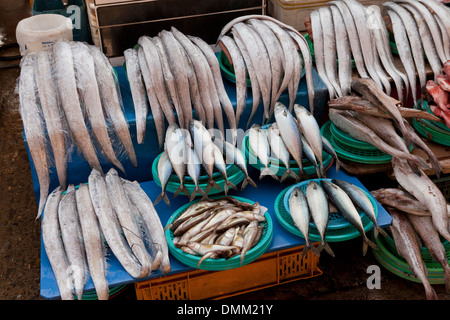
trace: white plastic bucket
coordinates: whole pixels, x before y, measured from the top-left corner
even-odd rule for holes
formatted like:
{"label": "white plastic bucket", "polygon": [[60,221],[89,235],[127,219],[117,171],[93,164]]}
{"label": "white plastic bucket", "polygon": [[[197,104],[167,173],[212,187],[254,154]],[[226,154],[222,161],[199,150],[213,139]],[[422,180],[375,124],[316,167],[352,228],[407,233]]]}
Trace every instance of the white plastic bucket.
{"label": "white plastic bucket", "polygon": [[63,39],[70,41],[73,41],[72,22],[70,18],[56,14],[40,14],[21,20],[16,27],[16,38],[20,48],[20,52],[22,57],[31,52],[37,52],[51,48],[56,40]]}

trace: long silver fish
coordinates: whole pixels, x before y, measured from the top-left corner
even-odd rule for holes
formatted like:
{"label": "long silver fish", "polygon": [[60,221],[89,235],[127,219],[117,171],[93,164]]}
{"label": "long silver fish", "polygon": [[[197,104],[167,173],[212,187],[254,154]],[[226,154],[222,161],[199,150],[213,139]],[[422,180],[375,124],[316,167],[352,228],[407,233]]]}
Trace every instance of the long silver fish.
{"label": "long silver fish", "polygon": [[201,163],[197,155],[197,154],[193,148],[187,148],[188,156],[187,168],[187,172],[194,182],[195,186],[195,188],[192,193],[191,196],[190,200],[193,201],[193,200],[198,193],[203,195],[205,197],[206,195],[204,191],[200,188],[199,184],[199,180],[201,168]]}
{"label": "long silver fish", "polygon": [[271,124],[266,131],[267,136],[269,143],[270,149],[272,154],[283,163],[286,168],[286,170],[282,177],[281,176],[280,182],[283,182],[288,176],[292,176],[296,181],[300,180],[298,176],[292,170],[290,167],[290,154],[286,147],[284,142],[280,135],[278,126],[276,122]]}
{"label": "long silver fish", "polygon": [[289,211],[294,222],[294,223],[300,231],[305,239],[306,243],[302,253],[302,259],[306,257],[307,253],[311,250],[318,256],[320,256],[319,252],[311,242],[309,238],[310,214],[306,197],[302,190],[298,187],[295,187],[289,198]]}
{"label": "long silver fish", "polygon": [[58,209],[62,193],[62,188],[59,186],[53,190],[48,197],[42,218],[42,235],[44,247],[55,277],[59,290],[60,296],[62,300],[74,300],[73,292],[72,277],[70,272],[66,254],[61,236],[60,228],[58,218]]}
{"label": "long silver fish", "polygon": [[109,300],[109,291],[108,282],[106,276],[107,271],[106,256],[105,257],[106,249],[102,237],[101,229],[90,197],[88,184],[81,183],[75,193],[77,207],[85,250],[90,275],[94,285],[97,294],[98,300]]}
{"label": "long silver fish", "polygon": [[327,194],[343,216],[348,221],[359,231],[363,238],[363,255],[365,255],[369,246],[375,249],[378,249],[377,245],[372,242],[367,236],[364,230],[360,215],[359,214],[349,195],[341,188],[335,184],[327,180],[323,180],[322,184]]}
{"label": "long silver fish", "polygon": [[261,170],[260,175],[260,179],[267,175],[271,175],[274,179],[278,181],[279,179],[273,171],[269,168],[270,154],[270,148],[265,131],[257,124],[253,124],[249,131],[249,144],[254,153],[264,166]]}
{"label": "long silver fish", "polygon": [[120,177],[115,169],[111,168],[106,175],[105,179],[108,193],[112,207],[115,212],[123,231],[125,237],[131,250],[140,263],[141,265],[141,273],[139,278],[144,277],[149,275],[151,270],[152,259],[146,249],[138,228],[138,226],[132,215],[129,202]]}
{"label": "long silver fish", "polygon": [[319,233],[321,238],[321,242],[318,251],[320,252],[324,249],[330,255],[334,257],[334,253],[331,248],[326,241],[326,230],[328,225],[329,219],[328,199],[325,191],[319,183],[313,180],[308,183],[306,190],[306,197],[309,209],[314,223]]}
{"label": "long silver fish", "polygon": [[339,158],[330,142],[324,137],[322,135],[322,142],[324,151],[331,155],[335,160],[336,172],[338,172],[340,168],[341,163]]}
{"label": "long silver fish", "polygon": [[317,160],[315,154],[303,135],[301,135],[303,153],[306,158],[307,159],[313,164],[316,170],[317,177],[321,178],[325,178],[326,174],[323,169],[317,162]]}
{"label": "long silver fish", "polygon": [[141,274],[141,267],[138,261],[131,251],[125,239],[121,233],[118,219],[113,210],[107,189],[105,179],[100,172],[95,169],[93,169],[88,178],[89,191],[92,203],[100,225],[102,232],[107,243],[113,253],[128,274],[134,278],[138,278]]}
{"label": "long silver fish", "polygon": [[33,67],[34,61],[33,55],[28,55],[21,61],[21,72],[19,80],[19,88],[20,114],[22,119],[26,141],[28,145],[38,178],[40,194],[37,214],[36,219],[40,217],[45,206],[49,191],[50,183],[48,157],[46,149],[45,130],[45,125],[42,118],[41,111],[37,103],[37,98],[35,92],[36,88],[34,71]]}
{"label": "long silver fish", "polygon": [[166,188],[173,170],[173,168],[167,153],[166,151],[163,151],[158,162],[157,173],[158,171],[158,177],[161,183],[161,186],[162,190],[160,194],[155,201],[154,204],[155,206],[162,198],[168,206],[170,206],[170,202],[166,194]]}
{"label": "long silver fish", "polygon": [[404,257],[415,276],[419,278],[424,287],[427,300],[437,300],[438,298],[436,293],[432,286],[431,286],[427,276],[427,269],[421,255],[419,241],[417,235],[413,227],[405,215],[391,208],[389,212],[392,218],[390,229],[392,233],[396,248],[399,254]]}
{"label": "long silver fish", "polygon": [[86,260],[84,244],[82,240],[82,233],[78,213],[75,194],[75,189],[74,185],[69,185],[66,191],[66,194],[60,199],[58,210],[58,217],[61,230],[61,234],[69,265],[74,282],[74,286],[78,301],[81,300],[85,285],[87,281],[87,262]]}
{"label": "long silver fish", "polygon": [[42,51],[37,54],[37,56],[34,67],[36,85],[42,111],[45,120],[45,124],[51,145],[57,173],[60,186],[64,189],[66,188],[67,172],[66,144],[64,132],[65,126],[63,123],[63,113],[60,107],[56,89],[56,83],[52,75],[52,71],[50,61],[53,59],[51,51]]}

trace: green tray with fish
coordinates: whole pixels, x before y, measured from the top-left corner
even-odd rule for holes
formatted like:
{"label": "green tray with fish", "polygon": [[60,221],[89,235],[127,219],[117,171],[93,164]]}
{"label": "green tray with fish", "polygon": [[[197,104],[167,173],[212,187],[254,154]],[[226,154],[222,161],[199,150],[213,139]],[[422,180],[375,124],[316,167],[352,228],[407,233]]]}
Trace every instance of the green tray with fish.
{"label": "green tray with fish", "polygon": [[[264,167],[264,166],[256,156],[251,148],[249,143],[248,134],[246,134],[243,139],[242,142],[241,150],[244,154],[250,165],[259,170]],[[269,167],[276,175],[280,177],[284,174],[286,170],[286,166],[278,159],[273,157],[269,157],[270,164]],[[309,176],[316,176],[316,169],[312,162],[305,158],[302,159],[303,169],[305,173]],[[325,171],[333,164],[333,159],[331,155],[323,151],[323,164]],[[290,167],[293,172],[298,175],[300,174],[300,170],[295,160],[290,160]],[[268,125],[261,127],[265,130],[268,126]]]}
{"label": "green tray with fish", "polygon": [[417,132],[419,133],[424,137],[432,141],[446,146],[450,146],[450,141],[449,137],[443,137],[441,133],[432,129],[424,124],[423,122],[415,120],[412,120],[412,123]]}
{"label": "green tray with fish", "polygon": [[335,124],[331,122],[330,127],[330,131],[333,137],[341,143],[354,148],[366,150],[373,150],[377,149],[376,147],[369,143],[355,139],[345,132],[341,130],[334,125]]}
{"label": "green tray with fish", "polygon": [[[435,129],[437,131],[441,132],[441,133],[450,135],[450,130],[445,123],[442,123],[434,121],[423,119],[421,119],[424,123],[428,125],[431,129]],[[421,99],[420,98],[414,106],[414,109],[425,111],[433,115],[435,115],[431,109],[429,103],[425,100]],[[441,130],[437,129],[439,128],[443,130]]]}
{"label": "green tray with fish", "polygon": [[[203,261],[200,266],[200,269],[205,270],[216,271],[232,269],[251,263],[265,253],[271,244],[273,236],[273,223],[270,215],[267,210],[264,215],[266,219],[263,223],[264,227],[261,238],[257,244],[246,253],[242,265],[240,261],[240,255],[234,256],[228,259],[222,258],[216,259],[208,258]],[[176,247],[173,242],[174,236],[172,231],[168,228],[165,233],[170,253],[179,261],[191,267],[196,268],[201,257],[186,253],[179,248]],[[195,200],[182,206],[174,212],[168,220],[166,225],[170,224],[190,206],[201,200]],[[231,196],[240,201],[251,204],[255,204],[255,201],[237,196]],[[222,196],[215,196],[211,199],[220,199]]]}
{"label": "green tray with fish", "polygon": [[[421,283],[421,281],[414,275],[405,259],[399,255],[395,247],[394,239],[390,236],[386,237],[381,234],[375,239],[372,231],[370,238],[376,243],[379,249],[377,250],[371,249],[374,256],[379,263],[389,271],[400,277],[414,282]],[[441,284],[445,283],[444,274],[442,267],[439,263],[434,261],[426,248],[422,246],[421,251],[422,258],[428,270],[428,279],[431,284]],[[447,259],[450,264],[450,243],[443,241],[444,248],[446,251]]]}
{"label": "green tray with fish", "polygon": [[[232,164],[227,164],[226,168],[227,168],[226,172],[229,181],[239,188],[239,184],[245,179],[245,175],[236,165]],[[178,188],[180,184],[180,181],[177,175],[174,172],[169,179],[166,189],[167,192],[174,193]],[[161,182],[158,176],[157,167],[158,167],[158,163],[162,153],[155,158],[152,164],[152,171],[153,179],[158,186],[161,187]],[[203,190],[205,190],[209,181],[209,176],[205,173],[203,168],[201,168],[199,180],[199,187]],[[222,189],[225,185],[225,180],[221,174],[221,173],[215,170],[213,174],[213,179]],[[190,176],[186,174],[185,179],[185,185],[191,195],[195,188],[194,182]],[[219,189],[215,187],[212,187],[207,195],[217,194],[225,191]],[[201,197],[201,194],[196,195]]]}
{"label": "green tray with fish", "polygon": [[[277,197],[274,204],[274,211],[278,222],[288,231],[297,236],[304,238],[303,234],[300,231],[295,225],[289,211],[285,204],[289,193],[297,186],[303,191],[305,191],[308,183],[313,180],[319,182],[325,179],[310,179],[288,187],[281,192]],[[333,212],[329,214],[329,222],[326,230],[325,239],[328,242],[339,242],[349,240],[360,236],[358,230],[354,227],[338,212]],[[311,241],[319,241],[322,240],[314,223],[310,221],[309,237]],[[359,210],[365,232],[368,232],[374,225],[368,216]],[[375,216],[378,216],[378,209],[375,200],[370,194],[363,190],[370,200],[375,210]]]}
{"label": "green tray with fish", "polygon": [[331,129],[332,121],[327,121],[321,128],[321,134],[330,142],[338,156],[344,159],[350,160],[354,162],[362,163],[367,164],[379,164],[388,163],[392,160],[392,156],[383,152],[376,148],[374,149],[361,149],[353,147],[341,142],[332,134]]}

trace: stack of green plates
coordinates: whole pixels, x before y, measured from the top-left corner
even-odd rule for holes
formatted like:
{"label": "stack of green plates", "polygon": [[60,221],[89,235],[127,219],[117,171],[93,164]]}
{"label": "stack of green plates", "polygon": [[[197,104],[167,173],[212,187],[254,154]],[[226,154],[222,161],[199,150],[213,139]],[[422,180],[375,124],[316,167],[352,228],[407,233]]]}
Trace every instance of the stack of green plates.
{"label": "stack of green plates", "polygon": [[[413,118],[412,123],[417,132],[418,132],[423,136],[428,139],[435,142],[446,146],[450,146],[450,128],[447,127],[446,124],[430,120]],[[429,113],[434,115],[427,101],[421,99],[417,101],[417,102],[414,108],[419,110],[428,111]]]}
{"label": "stack of green plates", "polygon": [[[232,164],[227,164],[226,171],[228,180],[232,183],[237,187],[241,181],[242,182],[245,177],[245,175],[236,165]],[[219,171],[215,171],[213,174],[213,180],[223,189],[212,187],[207,195],[217,194],[222,192],[225,185],[225,180]],[[166,189],[167,192],[174,193],[178,188],[180,184],[180,181],[177,175],[174,172],[169,179]],[[161,188],[161,182],[158,176],[158,169],[157,171],[158,164],[161,154],[159,154],[153,162],[152,167],[152,172],[153,178],[156,184]],[[194,182],[190,176],[186,175],[185,177],[184,184],[188,190],[191,195],[195,188]],[[202,174],[199,179],[199,187],[203,190],[205,190],[209,182],[209,178],[207,174]],[[196,195],[201,197],[201,194]]]}
{"label": "stack of green plates", "polygon": [[[304,192],[306,192],[306,188],[309,182],[313,180],[319,183],[323,180],[331,180],[329,179],[310,179],[288,187],[281,192],[277,197],[274,204],[274,209],[277,220],[285,229],[295,235],[304,238],[304,236],[296,226],[291,216],[288,203],[290,195],[295,187],[299,187]],[[325,240],[328,242],[337,242],[349,240],[360,236],[359,231],[352,225],[338,212],[333,212],[329,214],[329,222],[326,231]],[[321,239],[320,235],[314,223],[310,221],[309,237],[311,241],[320,241]],[[369,231],[373,227],[373,223],[367,215],[363,212],[359,211],[365,232]],[[378,208],[372,195],[363,190],[370,200],[375,210],[375,215],[378,216]]]}
{"label": "stack of green plates", "polygon": [[[261,238],[258,243],[245,254],[242,264],[243,266],[255,260],[267,251],[272,241],[273,235],[273,223],[269,212],[267,211],[264,216],[265,216],[264,226],[263,232]],[[240,255],[236,255],[228,259],[223,258],[217,259],[209,258],[204,260],[200,265],[200,269],[215,271],[233,269],[241,266]],[[168,228],[165,233],[170,253],[179,261],[191,267],[196,268],[201,257],[187,253],[175,246],[173,242],[174,236],[172,231]],[[167,226],[170,224],[190,206],[198,200],[182,205],[177,211],[175,211],[167,222]],[[232,196],[240,201],[252,204],[256,202],[254,201],[240,197]],[[221,197],[212,197],[219,200]]]}
{"label": "stack of green plates", "polygon": [[[249,164],[260,171],[264,166],[256,156],[250,146],[249,141],[248,132],[242,140],[242,144],[241,149],[247,159]],[[269,157],[269,167],[276,175],[280,177],[284,174],[286,170],[286,166],[278,159],[273,157]],[[302,160],[303,168],[304,172],[309,176],[316,176],[316,167],[308,159],[304,158]],[[323,151],[323,167],[327,170],[332,164],[333,159],[331,155]],[[300,174],[300,169],[297,164],[295,160],[290,160],[290,167],[293,172],[299,176]],[[261,127],[265,130],[269,125]]]}
{"label": "stack of green plates", "polygon": [[390,163],[392,156],[381,151],[372,145],[368,143],[361,141],[355,139],[335,126],[331,121],[327,121],[321,128],[321,133],[330,143],[339,157],[345,159],[355,162],[367,164],[377,164]]}
{"label": "stack of green plates", "polygon": [[[390,236],[386,237],[381,234],[375,240],[372,233],[371,237],[378,246],[379,250],[371,249],[374,256],[381,265],[391,272],[398,276],[411,281],[420,283],[421,281],[414,275],[405,259],[401,256],[397,252],[393,238]],[[442,284],[445,282],[444,273],[442,267],[438,262],[434,261],[426,247],[422,247],[421,252],[422,258],[428,270],[428,279],[431,284]],[[442,243],[446,252],[448,262],[450,263],[450,243],[444,239]]]}

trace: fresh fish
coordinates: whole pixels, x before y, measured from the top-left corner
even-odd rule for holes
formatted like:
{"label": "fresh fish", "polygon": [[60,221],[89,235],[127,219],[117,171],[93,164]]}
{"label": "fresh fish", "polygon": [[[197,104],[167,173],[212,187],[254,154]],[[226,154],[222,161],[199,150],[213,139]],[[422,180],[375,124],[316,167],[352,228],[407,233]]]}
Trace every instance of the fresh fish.
{"label": "fresh fish", "polygon": [[45,120],[45,124],[51,145],[57,173],[60,186],[64,189],[66,188],[67,172],[66,145],[64,132],[65,128],[65,124],[63,124],[63,113],[60,107],[56,89],[56,83],[52,75],[52,71],[50,61],[53,59],[52,52],[46,50],[38,53],[34,66],[35,77],[36,85],[43,116]]}
{"label": "fresh fish", "polygon": [[68,42],[59,41],[53,46],[54,64],[54,77],[57,81],[58,93],[71,134],[77,146],[91,167],[96,169],[102,173],[102,170],[96,152],[85,123],[77,90],[72,51]]}
{"label": "fresh fish", "polygon": [[302,234],[306,242],[305,247],[302,253],[302,258],[303,260],[311,249],[317,256],[321,256],[319,252],[311,242],[309,238],[310,214],[306,197],[302,190],[298,187],[295,187],[289,198],[289,211],[293,220],[295,224]]}
{"label": "fresh fish", "polygon": [[[228,229],[232,227],[235,227],[243,225],[248,225],[253,221],[251,221],[245,217],[235,216],[234,216],[227,219],[221,224],[221,225],[216,228],[216,232],[220,232],[219,233],[223,232]],[[252,220],[255,221],[257,220]]]}
{"label": "fresh fish", "polygon": [[104,114],[98,85],[95,72],[94,61],[92,57],[88,46],[80,42],[72,42],[71,45],[73,56],[73,61],[76,79],[77,87],[80,94],[80,99],[88,119],[92,133],[96,141],[98,146],[109,162],[110,162],[120,170],[125,173],[125,169],[117,157],[110,139]]}
{"label": "fresh fish", "polygon": [[50,183],[48,157],[46,149],[45,126],[41,112],[37,103],[35,78],[33,66],[34,64],[34,55],[28,55],[21,61],[21,70],[18,89],[19,90],[20,112],[24,129],[25,137],[35,168],[39,183],[39,187],[40,193],[38,209],[36,220],[40,217],[45,206],[49,191]]}
{"label": "fresh fish", "polygon": [[234,164],[244,173],[245,177],[243,182],[241,186],[241,190],[243,190],[249,182],[253,187],[257,188],[256,184],[251,178],[248,173],[246,164],[246,160],[240,150],[227,141],[216,138],[213,142],[221,150],[225,157],[226,164]]}
{"label": "fresh fish", "polygon": [[81,183],[75,193],[77,209],[79,217],[88,266],[90,276],[93,282],[97,294],[98,300],[109,300],[109,289],[106,277],[107,269],[105,252],[106,254],[106,249],[103,242],[101,229],[90,197],[88,184]]}
{"label": "fresh fish", "polygon": [[[202,220],[195,224],[181,235],[176,245],[179,247],[181,246],[185,246],[190,239],[191,239],[203,231],[203,227],[214,217],[211,213],[206,212],[204,215],[208,217]],[[205,240],[201,242],[208,243],[209,243],[209,240]],[[209,237],[205,238],[208,239]]]}
{"label": "fresh fish", "polygon": [[163,72],[163,76],[165,85],[167,89],[166,91],[171,101],[176,112],[179,127],[185,128],[185,117],[188,115],[185,115],[181,104],[179,94],[178,94],[176,81],[171,69],[167,54],[166,49],[160,37],[156,36],[152,38],[152,39],[157,48],[160,61]]}
{"label": "fresh fish", "polygon": [[266,131],[266,132],[269,143],[270,149],[273,155],[283,163],[286,168],[285,172],[279,181],[282,182],[289,176],[293,177],[297,181],[301,180],[300,179],[290,167],[290,154],[286,147],[284,142],[280,135],[278,127],[276,123],[271,124]]}
{"label": "fresh fish", "polygon": [[338,82],[338,74],[336,61],[337,57],[337,48],[333,19],[331,11],[328,6],[323,6],[318,9],[321,24],[322,28],[323,40],[323,53],[324,59],[325,69],[328,79],[332,85],[338,97],[343,96],[340,85]]}
{"label": "fresh fish", "polygon": [[170,202],[166,194],[166,188],[173,170],[173,168],[167,153],[166,151],[163,151],[158,162],[157,173],[158,171],[158,177],[161,183],[162,191],[154,203],[155,206],[162,198],[168,206],[170,206]]}
{"label": "fresh fish", "polygon": [[141,216],[152,238],[151,240],[153,245],[162,253],[162,260],[160,266],[160,270],[164,273],[170,272],[171,268],[169,257],[169,252],[167,242],[161,221],[154,207],[152,202],[148,196],[138,183],[137,183],[122,179],[123,185],[130,202],[134,204]]}
{"label": "fresh fish", "polygon": [[245,258],[245,254],[246,254],[248,250],[250,250],[256,237],[258,233],[258,221],[255,220],[249,223],[243,232],[244,241],[243,246],[240,252],[240,260],[241,266],[243,263]]}
{"label": "fresh fish", "polygon": [[400,255],[404,257],[415,276],[421,280],[425,290],[427,300],[437,300],[438,298],[436,293],[430,284],[427,275],[427,269],[421,255],[419,242],[417,234],[408,219],[402,214],[394,209],[390,209],[389,212],[392,218],[390,229],[392,233],[397,251]]}
{"label": "fresh fish", "polygon": [[214,180],[213,175],[215,159],[212,139],[210,134],[206,128],[197,120],[192,120],[190,123],[190,131],[193,142],[195,152],[196,152],[199,159],[206,171],[209,177],[209,181],[205,191],[206,196],[212,187],[218,188],[219,190],[223,190]]}
{"label": "fresh fish", "polygon": [[225,194],[229,193],[228,192],[228,187],[230,187],[236,190],[237,190],[237,188],[233,183],[228,180],[226,169],[226,165],[222,151],[220,150],[218,146],[213,143],[212,146],[211,144],[214,154],[214,164],[216,169],[220,172],[223,177],[225,181],[224,190]]}
{"label": "fresh fish", "polygon": [[316,156],[315,155],[312,149],[309,144],[306,140],[302,134],[301,136],[303,153],[305,156],[314,166],[315,167],[317,176],[320,178],[326,177],[326,173],[324,171],[317,162]]}
{"label": "fresh fish", "polygon": [[214,216],[217,211],[217,208],[216,208],[212,210],[206,210],[204,211],[200,214],[193,216],[188,219],[186,219],[177,226],[174,225],[173,235],[176,237],[181,236],[187,231],[194,226],[212,216]]}
{"label": "fresh fish", "polygon": [[189,175],[192,179],[194,181],[195,187],[194,191],[192,192],[190,200],[192,201],[196,195],[198,193],[204,195],[202,196],[206,196],[205,192],[200,188],[199,184],[199,180],[201,168],[201,164],[199,159],[195,150],[191,148],[187,148],[188,158],[187,167],[187,171]]}
{"label": "fresh fish", "polygon": [[377,190],[372,190],[371,193],[379,203],[387,207],[391,207],[403,212],[410,214],[418,215],[422,216],[427,215],[431,215],[426,206],[420,202],[414,197],[410,194],[402,189],[398,188],[381,188]]}
{"label": "fresh fish", "polygon": [[180,192],[184,192],[189,197],[189,192],[184,183],[184,179],[187,167],[186,168],[187,159],[186,142],[181,128],[175,123],[169,126],[166,132],[165,141],[165,150],[167,153],[173,169],[180,181],[180,184],[177,190],[175,191],[174,196],[175,198]]}
{"label": "fresh fish", "polygon": [[279,129],[280,135],[286,145],[286,147],[294,160],[295,160],[300,170],[301,175],[305,177],[306,175],[303,170],[302,158],[303,150],[301,139],[301,134],[298,127],[296,120],[283,104],[277,101],[275,108],[275,118],[277,125]]}
{"label": "fresh fish", "polygon": [[418,173],[413,172],[406,162],[393,156],[392,161],[394,175],[399,184],[407,191],[428,208],[432,215],[433,222],[438,232],[446,239],[450,239],[450,234],[448,228],[448,224],[447,203],[445,198],[442,193],[438,188],[424,172],[420,170]]}
{"label": "fresh fish", "polygon": [[209,65],[211,74],[214,81],[217,92],[219,99],[228,121],[228,125],[232,135],[232,144],[236,146],[237,136],[237,128],[234,108],[229,98],[224,86],[222,78],[219,64],[216,56],[212,48],[205,41],[198,37],[189,37],[198,47],[203,53]]}
{"label": "fresh fish", "polygon": [[139,64],[137,50],[132,48],[124,50],[124,55],[126,66],[127,77],[130,87],[135,113],[136,121],[137,143],[142,144],[144,140],[146,131],[146,114],[148,114],[149,107],[146,95],[146,91],[145,86],[142,79],[142,73]]}
{"label": "fresh fish", "polygon": [[322,183],[323,187],[330,198],[343,216],[348,221],[359,231],[363,238],[363,255],[365,255],[369,246],[375,249],[378,249],[377,245],[372,242],[367,236],[364,230],[360,215],[357,210],[350,197],[342,188],[331,182],[327,180],[323,180]]}
{"label": "fresh fish", "polygon": [[93,169],[88,178],[89,191],[92,203],[100,225],[102,232],[107,243],[112,252],[129,275],[134,278],[138,278],[141,274],[141,267],[138,261],[131,251],[125,239],[121,233],[120,227],[117,216],[114,213],[108,193],[105,179],[100,172],[95,169]]}
{"label": "fresh fish", "polygon": [[62,188],[59,186],[53,190],[48,197],[42,218],[42,236],[44,247],[55,277],[59,290],[60,296],[62,300],[74,300],[72,284],[72,277],[67,259],[63,242],[61,238],[60,228],[58,218],[58,210],[62,192]]}
{"label": "fresh fish", "polygon": [[325,191],[319,183],[313,180],[308,183],[306,190],[306,197],[308,205],[309,210],[313,221],[319,233],[321,238],[321,242],[318,251],[320,252],[324,249],[330,255],[334,257],[334,253],[331,248],[326,241],[326,231],[329,220],[328,201],[327,195]]}
{"label": "fresh fish", "polygon": [[334,26],[335,42],[336,51],[338,62],[338,77],[341,91],[343,96],[350,94],[351,90],[350,86],[352,73],[351,55],[350,46],[349,42],[348,35],[345,25],[344,20],[338,8],[334,6],[329,6],[332,16],[332,21]]}
{"label": "fresh fish", "polygon": [[218,237],[217,242],[218,245],[230,246],[234,238],[237,231],[237,228],[234,227],[227,230],[221,235]]}
{"label": "fresh fish", "polygon": [[111,203],[113,209],[116,214],[125,237],[131,250],[140,263],[141,265],[141,273],[139,277],[140,278],[150,275],[152,260],[145,247],[145,245],[141,237],[136,221],[133,219],[129,202],[120,178],[117,172],[114,168],[111,168],[106,175],[105,179],[108,193]]}
{"label": "fresh fish", "polygon": [[75,194],[75,189],[74,185],[69,185],[64,196],[63,195],[59,203],[58,212],[58,218],[61,230],[61,234],[69,265],[69,268],[73,278],[75,291],[78,300],[81,300],[84,288],[87,281],[87,271],[88,273],[84,244],[82,238],[82,233],[78,213]]}
{"label": "fresh fish", "polygon": [[441,264],[443,270],[445,281],[445,285],[447,294],[450,294],[450,267],[447,258],[446,251],[441,241],[439,234],[436,230],[433,224],[431,217],[425,216],[407,215],[408,220],[410,221],[419,237],[421,238],[424,244],[435,261]]}
{"label": "fresh fish", "polygon": [[236,86],[236,125],[238,128],[239,124],[240,118],[246,106],[247,85],[246,78],[246,68],[244,59],[241,52],[238,47],[235,41],[232,37],[228,36],[221,37],[220,43],[222,47],[224,52],[226,51],[230,56],[235,76]]}
{"label": "fresh fish", "polygon": [[191,241],[187,243],[187,246],[197,254],[203,257],[200,259],[198,263],[197,268],[199,268],[201,263],[207,258],[211,256],[214,252],[220,255],[231,256],[234,250],[236,250],[236,247],[232,246],[226,246],[214,244],[208,245],[210,244],[202,244],[197,242],[193,242]]}
{"label": "fresh fish", "polygon": [[322,135],[322,142],[324,151],[331,155],[335,160],[336,172],[338,172],[341,164],[339,158],[330,142],[324,137]]}
{"label": "fresh fish", "polygon": [[332,182],[338,186],[346,192],[355,205],[361,209],[370,219],[373,223],[375,228],[374,233],[375,237],[378,237],[378,232],[386,236],[387,236],[386,232],[379,226],[377,222],[374,208],[368,196],[358,187],[353,184],[343,180],[337,179],[333,179]]}
{"label": "fresh fish", "polygon": [[215,211],[214,215],[208,223],[204,225],[203,229],[212,229],[218,232],[224,231],[229,228],[229,227],[226,222],[228,222],[229,218],[231,218],[236,211],[237,208],[233,206],[226,206],[224,207],[219,209]]}
{"label": "fresh fish", "polygon": [[338,128],[352,136],[355,139],[369,143],[376,147],[383,152],[396,157],[400,157],[409,161],[419,168],[422,167],[428,167],[425,160],[421,157],[397,149],[382,140],[374,131],[370,129],[364,124],[347,113],[343,113],[333,109],[330,109],[329,115],[331,120]]}
{"label": "fresh fish", "polygon": [[159,147],[160,152],[163,148],[164,144],[165,130],[164,114],[160,104],[156,95],[156,90],[153,84],[153,81],[151,76],[151,72],[148,65],[142,45],[138,50],[138,59],[147,94],[148,99],[156,130],[157,139]]}
{"label": "fresh fish", "polygon": [[101,79],[98,83],[100,92],[105,110],[114,128],[116,134],[123,146],[133,166],[137,168],[137,158],[132,141],[129,128],[122,109],[120,96],[120,89],[117,87],[118,81],[111,64],[106,56],[102,53],[98,47],[94,46],[89,46],[92,55],[94,59],[95,69],[97,79]]}
{"label": "fresh fish", "polygon": [[254,123],[249,131],[249,141],[250,147],[256,156],[261,162],[263,164],[264,168],[261,169],[260,175],[260,179],[267,175],[271,175],[275,180],[279,181],[279,178],[275,174],[269,167],[270,155],[270,148],[265,131],[258,125]]}

